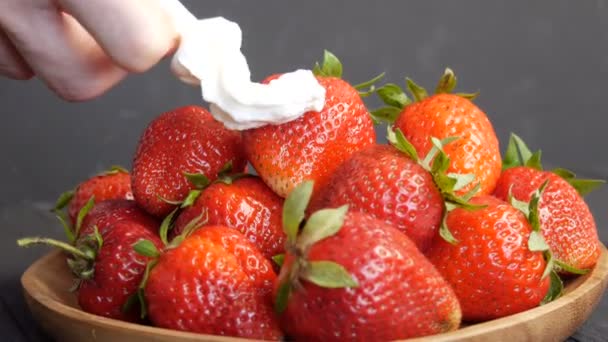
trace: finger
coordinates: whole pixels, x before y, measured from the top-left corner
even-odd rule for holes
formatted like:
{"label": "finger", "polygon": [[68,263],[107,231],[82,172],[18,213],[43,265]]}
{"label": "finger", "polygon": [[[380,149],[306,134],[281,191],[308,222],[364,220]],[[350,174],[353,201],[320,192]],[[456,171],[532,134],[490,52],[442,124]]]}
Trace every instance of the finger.
{"label": "finger", "polygon": [[63,9],[74,16],[92,35],[114,61],[127,70],[137,72],[143,72],[154,65],[175,48],[178,40],[178,35],[169,15],[156,0],[58,0]]}
{"label": "finger", "polygon": [[77,21],[69,15],[60,12],[47,1],[39,0],[22,0],[13,8],[10,16],[0,16],[0,22],[4,27],[7,34],[17,49],[36,74],[52,89],[65,99],[75,101],[87,100],[103,93],[126,76],[127,72],[114,64],[97,43]]}
{"label": "finger", "polygon": [[13,79],[22,80],[28,79],[33,76],[33,72],[19,54],[16,49],[6,35],[0,30],[0,74]]}

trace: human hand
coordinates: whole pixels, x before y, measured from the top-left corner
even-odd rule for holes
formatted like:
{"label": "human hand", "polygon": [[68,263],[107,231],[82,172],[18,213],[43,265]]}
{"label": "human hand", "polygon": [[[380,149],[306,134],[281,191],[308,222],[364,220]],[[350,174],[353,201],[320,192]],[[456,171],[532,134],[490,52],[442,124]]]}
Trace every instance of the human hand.
{"label": "human hand", "polygon": [[129,72],[142,72],[150,68],[173,50],[179,38],[169,15],[157,0],[0,0],[0,74],[15,79],[28,79],[36,75],[62,98],[72,101],[83,101],[100,95],[122,80]]}

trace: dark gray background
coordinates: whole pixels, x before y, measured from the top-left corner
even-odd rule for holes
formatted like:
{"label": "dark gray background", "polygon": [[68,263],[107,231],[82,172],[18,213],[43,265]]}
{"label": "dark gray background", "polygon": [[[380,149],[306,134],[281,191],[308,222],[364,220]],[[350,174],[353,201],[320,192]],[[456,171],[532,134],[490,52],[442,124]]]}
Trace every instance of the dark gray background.
{"label": "dark gray background", "polygon": [[[543,149],[545,164],[565,166],[589,177],[608,178],[608,157],[605,151],[605,131],[608,121],[606,106],[608,70],[608,3],[604,1],[444,1],[411,2],[399,1],[183,1],[200,17],[221,15],[239,22],[244,32],[244,52],[248,58],[254,79],[258,80],[269,74],[312,66],[326,47],[342,58],[345,69],[345,78],[357,83],[381,71],[387,71],[387,80],[399,83],[408,75],[431,88],[446,66],[451,66],[460,77],[460,91],[482,91],[477,103],[488,114],[504,146],[509,132],[517,132],[533,147]],[[40,249],[18,250],[14,243],[17,237],[34,234],[59,236],[60,230],[45,211],[57,195],[86,177],[112,164],[129,165],[138,137],[148,122],[163,111],[182,105],[200,103],[199,90],[179,83],[173,78],[165,61],[149,72],[132,77],[99,99],[85,103],[67,103],[57,98],[36,80],[21,82],[0,79],[0,153],[2,165],[0,169],[0,226],[6,233],[0,241],[0,282],[4,312],[1,327],[18,340],[19,333],[36,341],[39,337],[29,326],[18,290],[18,276],[30,262],[45,251]],[[608,242],[608,188],[588,196],[604,244]],[[606,296],[592,322],[577,338],[588,340],[608,335],[608,324],[603,318],[608,311]]]}

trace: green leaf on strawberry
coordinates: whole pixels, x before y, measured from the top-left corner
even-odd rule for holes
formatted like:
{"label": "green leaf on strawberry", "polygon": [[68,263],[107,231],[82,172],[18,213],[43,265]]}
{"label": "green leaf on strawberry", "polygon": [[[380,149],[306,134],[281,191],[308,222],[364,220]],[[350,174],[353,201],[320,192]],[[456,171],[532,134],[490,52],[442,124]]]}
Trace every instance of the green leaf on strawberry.
{"label": "green leaf on strawberry", "polygon": [[205,188],[211,183],[207,176],[201,173],[191,173],[185,172],[183,173],[190,183],[198,189],[203,189]]}
{"label": "green leaf on strawberry", "polygon": [[74,235],[76,238],[79,234],[82,223],[84,219],[88,213],[93,207],[95,204],[95,197],[91,196],[87,202],[79,211],[77,215],[76,224],[74,230]]}
{"label": "green leaf on strawberry", "polygon": [[[388,106],[371,111],[372,117],[375,123],[379,123],[384,121],[392,124],[396,119],[404,108],[413,102],[402,89],[399,85],[389,83],[377,88],[376,93],[382,102]],[[448,93],[452,93],[457,84],[457,79],[452,69],[446,68],[435,89],[435,94]],[[405,84],[407,89],[411,95],[415,102],[421,101],[429,96],[427,90],[413,81],[412,79],[406,77]],[[479,92],[474,93],[455,93],[455,95],[471,100],[478,96]]]}
{"label": "green leaf on strawberry", "polygon": [[175,208],[170,214],[165,217],[161,223],[159,230],[159,234],[160,238],[164,245],[168,245],[168,233],[172,228],[173,219],[179,208]]}
{"label": "green leaf on strawberry", "polygon": [[369,80],[353,86],[359,93],[360,97],[366,97],[372,95],[376,90],[375,84],[379,81],[386,75],[383,71],[382,73]]}
{"label": "green leaf on strawberry", "polygon": [[606,181],[601,179],[577,179],[576,174],[571,171],[561,168],[557,168],[551,171],[557,174],[565,180],[572,186],[573,186],[582,197],[597,189],[606,183]]}
{"label": "green leaf on strawberry", "polygon": [[120,173],[129,173],[129,171],[125,168],[119,165],[112,165],[109,170],[103,172],[99,175],[110,175]]}
{"label": "green leaf on strawberry", "polygon": [[160,254],[160,253],[156,247],[151,241],[147,240],[141,240],[139,241],[133,245],[134,250],[141,255],[152,258],[157,258]]}
{"label": "green leaf on strawberry", "polygon": [[448,66],[445,70],[437,85],[435,90],[435,94],[446,93],[451,93],[455,88],[457,84],[457,80],[455,74]]}
{"label": "green leaf on strawberry", "polygon": [[541,306],[542,305],[546,304],[559,298],[563,292],[563,283],[558,274],[553,269],[550,274],[550,286],[549,290],[546,295],[541,302]]}
{"label": "green leaf on strawberry", "polygon": [[285,254],[278,254],[273,256],[272,257],[272,261],[280,267],[282,267],[285,258]]}
{"label": "green leaf on strawberry", "polygon": [[295,188],[287,197],[284,203],[283,214],[282,218],[284,230],[289,242],[291,243],[295,243],[300,225],[305,216],[305,211],[312,195],[313,187],[313,182],[309,181],[305,181]]}
{"label": "green leaf on strawberry", "polygon": [[341,78],[343,69],[342,65],[338,58],[332,53],[327,50],[324,50],[323,61],[321,65],[317,62],[313,69],[313,73],[317,76],[334,77]]}
{"label": "green leaf on strawberry", "polygon": [[419,157],[417,152],[414,146],[407,140],[402,131],[398,129],[394,131],[389,126],[387,129],[387,139],[389,142],[391,144],[400,151],[404,153],[408,156],[413,160],[417,162],[419,161]]}
{"label": "green leaf on strawberry", "polygon": [[[532,153],[525,142],[520,137],[513,133],[512,132],[503,160],[503,170],[514,167],[521,166],[527,166],[539,170],[543,170],[541,159],[542,154],[540,150],[534,153]],[[569,170],[562,168],[557,168],[551,171],[561,177],[577,190],[580,195],[584,196],[597,189],[606,183],[606,181],[601,179],[577,179],[576,174]]]}
{"label": "green leaf on strawberry", "polygon": [[74,195],[74,190],[70,190],[66,191],[61,194],[60,195],[56,201],[54,206],[51,210],[51,212],[55,212],[55,213],[59,212],[65,208],[70,202],[72,199]]}
{"label": "green leaf on strawberry", "polygon": [[382,122],[393,123],[401,112],[400,108],[387,106],[370,111],[370,114],[374,123],[374,124],[378,124]]}
{"label": "green leaf on strawberry", "polygon": [[[344,267],[332,261],[322,260],[308,261],[308,252],[315,243],[338,233],[343,224],[348,208],[347,204],[335,209],[322,209],[313,213],[307,221],[300,234],[298,234],[300,225],[304,217],[307,206],[311,196],[314,185],[313,181],[306,181],[301,183],[289,194],[284,203],[283,216],[283,228],[288,238],[286,250],[297,259],[289,265],[289,269],[281,271],[286,275],[280,282],[275,300],[275,311],[281,313],[286,309],[291,291],[301,289],[300,280],[305,280],[324,288],[340,288],[357,286],[356,282]],[[278,259],[284,268],[283,256]]]}
{"label": "green leaf on strawberry", "polygon": [[321,240],[336,234],[343,225],[345,216],[348,209],[348,204],[335,209],[322,209],[312,214],[304,226],[297,243],[298,246],[305,250],[315,243]]}
{"label": "green leaf on strawberry", "polygon": [[420,101],[428,97],[428,93],[427,93],[426,89],[425,89],[417,84],[411,79],[410,78],[406,78],[406,85],[408,90],[412,95],[416,101]]}
{"label": "green leaf on strawberry", "polygon": [[303,273],[302,278],[324,288],[334,288],[357,287],[358,284],[343,266],[331,261],[315,261],[310,263]]}
{"label": "green leaf on strawberry", "polygon": [[394,108],[401,109],[411,102],[410,100],[400,87],[395,84],[389,83],[384,85],[376,90],[377,95],[381,98],[383,102],[389,106]]}
{"label": "green leaf on strawberry", "polygon": [[432,147],[423,160],[420,160],[415,148],[407,139],[400,129],[392,130],[389,125],[387,132],[387,139],[391,145],[415,161],[432,175],[434,181],[444,200],[445,208],[444,214],[439,231],[440,236],[446,241],[451,244],[456,244],[457,241],[449,230],[447,223],[447,214],[456,207],[460,207],[471,210],[482,208],[484,206],[473,205],[467,202],[479,191],[480,185],[478,182],[469,192],[462,196],[458,196],[455,192],[469,185],[475,178],[473,174],[466,174],[446,173],[450,165],[450,159],[443,149],[444,146],[459,139],[458,137],[450,137],[440,140],[431,136]]}

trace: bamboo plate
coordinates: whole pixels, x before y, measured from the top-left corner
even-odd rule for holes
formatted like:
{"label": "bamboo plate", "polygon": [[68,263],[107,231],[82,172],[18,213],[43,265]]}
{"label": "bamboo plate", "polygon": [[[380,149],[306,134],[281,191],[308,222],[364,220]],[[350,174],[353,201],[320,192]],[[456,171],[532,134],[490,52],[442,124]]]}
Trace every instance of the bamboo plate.
{"label": "bamboo plate", "polygon": [[[74,294],[69,292],[72,280],[63,255],[58,251],[54,251],[38,260],[29,267],[23,275],[21,280],[27,303],[35,318],[48,333],[59,341],[106,341],[119,342],[158,341],[169,342],[204,341],[245,341],[241,339],[188,333],[122,322],[85,313],[78,308]],[[602,254],[596,267],[588,274],[570,281],[566,286],[564,296],[549,304],[511,316],[465,327],[453,332],[410,340],[420,342],[429,341],[562,341],[572,334],[590,315],[601,298],[608,283],[608,250],[602,246]]]}

